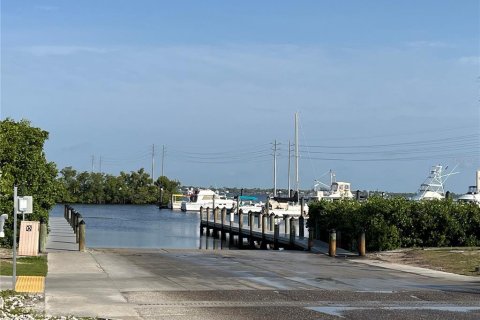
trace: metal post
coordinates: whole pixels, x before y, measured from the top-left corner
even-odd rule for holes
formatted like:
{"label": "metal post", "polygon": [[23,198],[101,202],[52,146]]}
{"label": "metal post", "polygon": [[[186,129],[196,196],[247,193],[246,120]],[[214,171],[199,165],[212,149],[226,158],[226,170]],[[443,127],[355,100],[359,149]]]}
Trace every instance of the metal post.
{"label": "metal post", "polygon": [[12,290],[15,290],[16,286],[16,259],[17,251],[16,253],[17,239],[16,241],[17,233],[17,204],[18,199],[17,192],[17,186],[14,186],[14,209],[13,216],[14,220],[13,241],[13,260],[12,281]]}

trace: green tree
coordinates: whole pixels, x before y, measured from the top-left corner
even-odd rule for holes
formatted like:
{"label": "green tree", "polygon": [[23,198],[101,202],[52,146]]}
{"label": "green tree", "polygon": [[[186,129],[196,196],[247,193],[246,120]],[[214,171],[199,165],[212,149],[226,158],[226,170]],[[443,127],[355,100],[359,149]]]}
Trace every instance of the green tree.
{"label": "green tree", "polygon": [[4,213],[8,213],[10,217],[5,226],[6,238],[0,238],[0,243],[10,245],[14,242],[12,238],[13,224],[12,214],[13,212],[13,188],[17,185],[19,195],[26,195],[33,196],[33,214],[28,215],[28,220],[38,220],[42,217],[48,220],[48,213],[53,206],[60,190],[59,185],[56,179],[57,173],[56,165],[52,162],[48,162],[43,149],[45,141],[48,139],[48,132],[31,126],[29,121],[23,120],[17,122],[11,119],[6,119],[0,122],[0,212]]}
{"label": "green tree", "polygon": [[158,192],[160,197],[160,193],[162,194],[162,198],[160,201],[161,205],[167,205],[170,200],[172,194],[179,193],[178,189],[179,189],[180,184],[181,185],[179,181],[175,180],[171,180],[169,179],[165,176],[161,176],[156,180],[155,184],[160,191],[160,188],[162,192]]}

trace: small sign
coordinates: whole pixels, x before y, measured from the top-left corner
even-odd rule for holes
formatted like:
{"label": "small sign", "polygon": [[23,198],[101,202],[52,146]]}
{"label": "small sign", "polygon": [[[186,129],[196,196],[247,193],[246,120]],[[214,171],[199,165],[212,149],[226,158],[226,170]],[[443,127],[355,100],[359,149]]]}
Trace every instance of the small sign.
{"label": "small sign", "polygon": [[33,200],[32,196],[25,196],[23,197],[18,197],[17,207],[17,213],[27,214],[32,213],[33,213]]}
{"label": "small sign", "polygon": [[26,227],[26,231],[29,232],[33,231],[32,230],[32,225],[27,225]]}

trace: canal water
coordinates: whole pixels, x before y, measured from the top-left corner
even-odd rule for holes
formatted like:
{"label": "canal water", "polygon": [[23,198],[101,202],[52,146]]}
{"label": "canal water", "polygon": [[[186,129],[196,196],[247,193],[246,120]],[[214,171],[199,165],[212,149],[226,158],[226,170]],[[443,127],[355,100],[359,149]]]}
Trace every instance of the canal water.
{"label": "canal water", "polygon": [[[228,249],[225,244],[216,239],[201,237],[199,228],[200,218],[198,213],[190,212],[173,211],[168,209],[159,210],[157,206],[149,205],[86,205],[76,204],[71,206],[84,217],[86,225],[86,246],[92,248],[145,248],[186,249]],[[63,217],[64,205],[57,205],[51,211],[50,216]]]}

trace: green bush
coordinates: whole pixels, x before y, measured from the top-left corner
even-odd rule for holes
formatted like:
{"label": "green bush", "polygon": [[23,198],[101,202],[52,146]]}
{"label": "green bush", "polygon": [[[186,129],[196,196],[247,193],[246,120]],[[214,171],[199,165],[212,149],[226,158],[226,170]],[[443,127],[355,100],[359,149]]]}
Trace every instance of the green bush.
{"label": "green bush", "polygon": [[331,202],[323,200],[311,203],[309,210],[309,218],[307,225],[313,229],[315,237],[324,241],[328,241],[328,234],[331,229],[341,232],[341,240],[339,245],[347,249],[352,249],[356,247],[356,241],[361,231],[365,229],[367,250],[371,251],[396,249],[402,247],[433,247],[456,246],[480,246],[480,207],[474,204],[467,204],[454,202],[450,199],[444,200],[425,201],[415,202],[400,198],[384,199],[380,197],[373,197],[364,202],[359,202],[352,200],[344,200]]}

